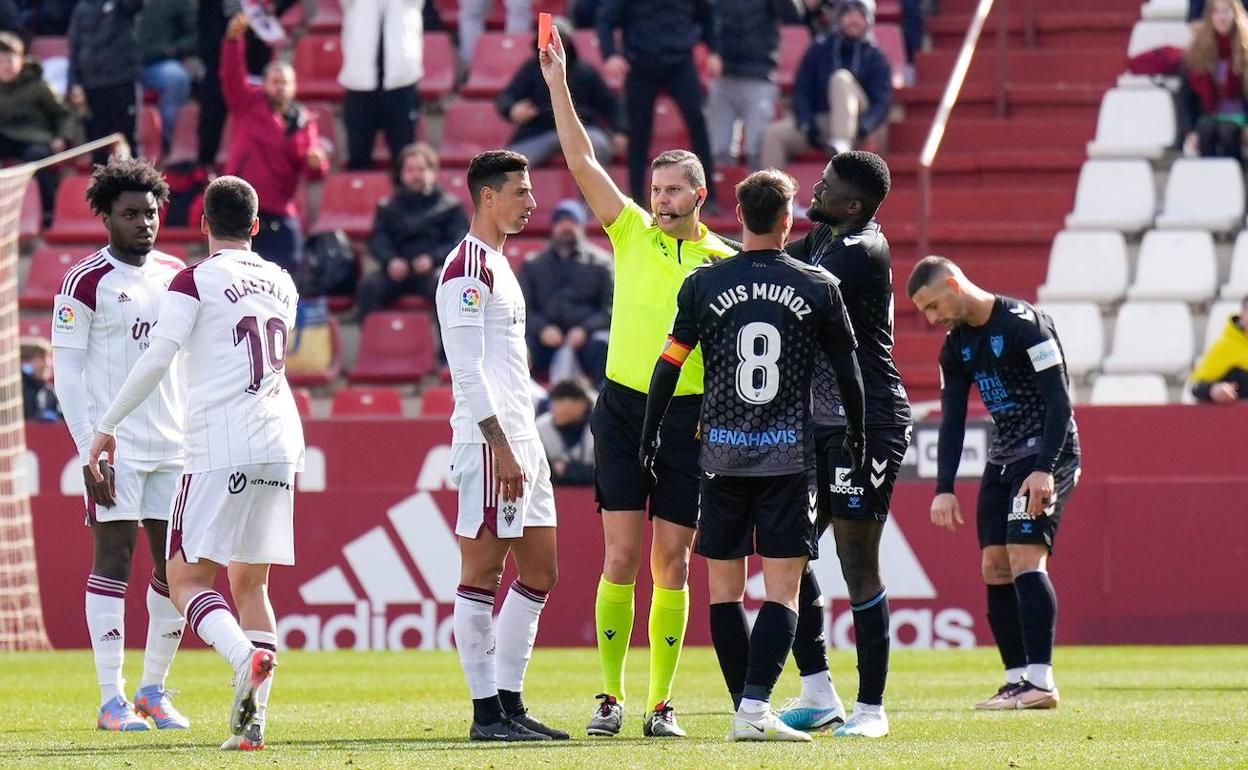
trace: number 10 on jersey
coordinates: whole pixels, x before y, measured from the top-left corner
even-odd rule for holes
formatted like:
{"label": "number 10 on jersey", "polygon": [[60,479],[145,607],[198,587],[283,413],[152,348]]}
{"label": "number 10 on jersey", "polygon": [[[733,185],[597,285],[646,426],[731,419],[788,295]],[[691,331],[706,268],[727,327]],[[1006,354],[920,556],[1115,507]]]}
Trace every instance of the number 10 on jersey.
{"label": "number 10 on jersey", "polygon": [[287,326],[281,318],[275,317],[269,318],[265,323],[262,335],[258,318],[254,316],[245,316],[239,321],[234,330],[234,347],[245,344],[249,359],[250,371],[250,383],[244,391],[253,395],[259,391],[265,372],[265,353],[267,348],[268,366],[276,373],[284,370],[288,333]]}

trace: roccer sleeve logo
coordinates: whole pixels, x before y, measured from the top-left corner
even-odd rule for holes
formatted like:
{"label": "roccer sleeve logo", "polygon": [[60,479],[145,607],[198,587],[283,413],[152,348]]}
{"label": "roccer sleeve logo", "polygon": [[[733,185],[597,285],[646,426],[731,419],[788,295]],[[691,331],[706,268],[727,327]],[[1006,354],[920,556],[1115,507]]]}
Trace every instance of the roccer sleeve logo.
{"label": "roccer sleeve logo", "polygon": [[478,317],[481,313],[482,297],[479,289],[473,286],[469,286],[462,290],[459,306],[459,311],[461,316],[470,317]]}
{"label": "roccer sleeve logo", "polygon": [[54,329],[59,332],[72,333],[76,330],[76,315],[71,305],[66,303],[58,306],[54,314]]}

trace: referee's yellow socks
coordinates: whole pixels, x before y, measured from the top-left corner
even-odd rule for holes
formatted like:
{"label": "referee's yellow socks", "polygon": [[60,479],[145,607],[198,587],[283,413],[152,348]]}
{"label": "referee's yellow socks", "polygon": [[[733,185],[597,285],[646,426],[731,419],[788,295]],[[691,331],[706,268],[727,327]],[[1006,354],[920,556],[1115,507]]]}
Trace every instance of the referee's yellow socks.
{"label": "referee's yellow socks", "polygon": [[677,590],[663,588],[656,585],[653,590],[649,620],[650,666],[649,691],[646,705],[647,711],[659,703],[670,699],[673,682],[683,646],[689,611],[689,590],[687,586]]}
{"label": "referee's yellow socks", "polygon": [[633,627],[635,611],[634,606],[635,583],[623,584],[612,583],[603,576],[600,580],[596,597],[595,612],[597,631],[597,642],[603,678],[603,692],[617,698],[620,702],[624,701],[623,673]]}

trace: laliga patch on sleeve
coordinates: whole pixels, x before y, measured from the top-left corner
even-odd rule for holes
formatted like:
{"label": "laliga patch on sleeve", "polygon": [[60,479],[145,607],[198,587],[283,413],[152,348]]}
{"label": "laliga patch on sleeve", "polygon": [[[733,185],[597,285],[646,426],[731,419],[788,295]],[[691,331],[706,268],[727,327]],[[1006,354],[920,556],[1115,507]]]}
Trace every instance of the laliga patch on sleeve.
{"label": "laliga patch on sleeve", "polygon": [[480,290],[476,287],[470,286],[462,290],[459,306],[459,310],[461,317],[469,317],[473,318],[480,317],[482,310],[482,298]]}
{"label": "laliga patch on sleeve", "polygon": [[66,303],[58,306],[54,313],[54,322],[53,327],[55,331],[74,334],[76,327],[76,315],[72,306]]}
{"label": "laliga patch on sleeve", "polygon": [[1028,353],[1035,371],[1040,372],[1062,363],[1062,356],[1056,340],[1048,339],[1028,349]]}

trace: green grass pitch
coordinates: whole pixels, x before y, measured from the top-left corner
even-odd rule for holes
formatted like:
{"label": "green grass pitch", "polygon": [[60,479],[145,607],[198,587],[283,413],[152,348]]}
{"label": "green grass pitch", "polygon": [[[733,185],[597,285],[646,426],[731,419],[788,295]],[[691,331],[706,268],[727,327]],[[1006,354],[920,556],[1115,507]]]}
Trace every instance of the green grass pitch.
{"label": "green grass pitch", "polygon": [[[467,691],[453,653],[282,653],[270,711],[267,752],[248,754],[218,752],[231,692],[225,663],[209,650],[180,654],[169,685],[182,691],[177,702],[193,721],[191,730],[118,735],[94,730],[97,697],[89,652],[0,654],[0,767],[209,768],[514,768],[535,767],[612,768],[887,768],[1247,767],[1248,758],[1248,648],[1102,647],[1058,649],[1058,678],[1063,704],[1054,712],[973,713],[968,706],[996,688],[999,668],[994,649],[895,652],[887,699],[893,734],[877,742],[818,735],[812,744],[729,744],[722,739],[728,724],[726,697],[711,649],[687,649],[677,680],[676,706],[689,740],[641,739],[640,713],[645,690],[645,650],[635,648],[630,656],[629,701],[624,734],[614,739],[586,739],[583,732],[599,682],[595,651],[538,649],[528,675],[526,698],[534,714],[573,733],[573,741],[508,747],[467,742]],[[835,652],[832,669],[843,698],[852,702],[856,680],[852,653]],[[127,652],[127,685],[132,691],[140,673],[141,651]],[[797,679],[790,667],[777,690],[776,702],[797,693]]]}

